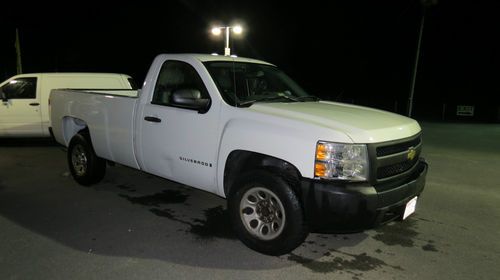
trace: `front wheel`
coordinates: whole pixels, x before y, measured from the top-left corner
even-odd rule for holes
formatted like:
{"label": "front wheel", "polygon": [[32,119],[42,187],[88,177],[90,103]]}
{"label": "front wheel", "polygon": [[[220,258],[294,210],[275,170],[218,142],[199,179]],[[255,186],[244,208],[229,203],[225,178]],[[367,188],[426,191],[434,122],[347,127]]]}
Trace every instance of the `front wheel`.
{"label": "front wheel", "polygon": [[78,133],[71,140],[68,147],[67,155],[68,165],[73,178],[80,184],[86,186],[97,183],[104,177],[106,168],[106,163],[104,159],[98,157],[95,153],[88,136]]}
{"label": "front wheel", "polygon": [[250,248],[267,255],[280,255],[288,253],[300,245],[307,236],[308,232],[300,202],[295,193],[288,183],[280,177],[268,172],[259,170],[246,173],[233,186],[228,198],[228,208],[234,229],[241,241]]}

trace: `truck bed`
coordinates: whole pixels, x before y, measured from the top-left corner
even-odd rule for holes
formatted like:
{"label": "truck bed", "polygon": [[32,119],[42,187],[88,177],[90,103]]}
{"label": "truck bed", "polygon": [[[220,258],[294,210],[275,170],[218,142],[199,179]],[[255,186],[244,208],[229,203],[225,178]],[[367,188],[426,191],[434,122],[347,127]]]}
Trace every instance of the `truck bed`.
{"label": "truck bed", "polygon": [[[93,89],[79,90],[64,89],[60,90],[53,90],[50,97],[51,115],[51,120],[62,120],[54,123],[52,129],[55,137],[58,142],[68,146],[71,139],[68,133],[74,131],[78,131],[86,125],[92,132],[90,136],[94,145],[94,149],[97,155],[103,158],[136,168],[139,168],[134,155],[135,150],[133,144],[134,130],[134,117],[136,109],[137,98],[140,93],[136,90],[91,90]],[[88,98],[90,94],[93,98]]]}

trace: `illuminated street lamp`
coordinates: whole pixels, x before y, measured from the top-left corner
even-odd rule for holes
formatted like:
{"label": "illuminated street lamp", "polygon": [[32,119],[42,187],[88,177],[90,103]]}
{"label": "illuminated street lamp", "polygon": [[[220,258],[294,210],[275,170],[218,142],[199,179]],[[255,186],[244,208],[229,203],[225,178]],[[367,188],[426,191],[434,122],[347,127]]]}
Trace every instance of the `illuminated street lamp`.
{"label": "illuminated street lamp", "polygon": [[240,34],[244,31],[240,25],[235,25],[237,26],[223,26],[215,27],[211,30],[213,35],[218,36],[222,33],[222,30],[226,31],[225,32],[225,47],[224,54],[225,56],[229,56],[231,55],[229,43],[230,39],[230,35],[231,31],[235,34]]}

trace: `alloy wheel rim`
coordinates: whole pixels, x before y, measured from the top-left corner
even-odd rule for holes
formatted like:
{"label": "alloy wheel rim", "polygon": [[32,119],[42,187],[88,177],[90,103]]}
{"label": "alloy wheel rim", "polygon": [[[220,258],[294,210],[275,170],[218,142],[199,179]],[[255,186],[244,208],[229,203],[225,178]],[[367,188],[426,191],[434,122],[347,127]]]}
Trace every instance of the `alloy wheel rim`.
{"label": "alloy wheel rim", "polygon": [[71,154],[71,157],[73,168],[77,176],[82,176],[86,173],[88,161],[85,151],[82,145],[77,144],[74,147]]}
{"label": "alloy wheel rim", "polygon": [[255,186],[249,189],[243,196],[240,202],[240,216],[243,223],[248,232],[254,236],[262,240],[271,240],[279,236],[283,230],[286,219],[284,208],[282,203],[278,197],[271,191],[265,188]]}

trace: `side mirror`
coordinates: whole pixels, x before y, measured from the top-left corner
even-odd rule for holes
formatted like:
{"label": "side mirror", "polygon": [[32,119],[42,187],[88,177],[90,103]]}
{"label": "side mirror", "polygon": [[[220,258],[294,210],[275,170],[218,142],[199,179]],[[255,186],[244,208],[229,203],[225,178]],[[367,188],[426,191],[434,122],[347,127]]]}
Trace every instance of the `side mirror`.
{"label": "side mirror", "polygon": [[207,112],[210,106],[210,99],[206,98],[201,98],[201,94],[199,90],[195,89],[178,89],[180,90],[175,90],[172,94],[170,98],[170,103],[175,106],[183,108],[196,110],[200,113],[204,113]]}

